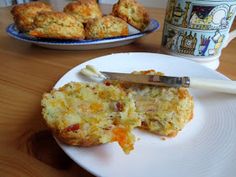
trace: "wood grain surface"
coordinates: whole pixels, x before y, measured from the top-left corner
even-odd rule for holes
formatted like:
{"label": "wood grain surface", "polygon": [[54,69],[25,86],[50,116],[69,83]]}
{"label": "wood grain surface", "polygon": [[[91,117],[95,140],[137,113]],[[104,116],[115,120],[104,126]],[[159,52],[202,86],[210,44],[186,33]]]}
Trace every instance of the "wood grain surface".
{"label": "wood grain surface", "polygon": [[[46,49],[10,38],[5,32],[6,26],[13,22],[10,13],[11,6],[6,8],[0,8],[0,102],[0,177],[66,177],[83,176],[87,177],[94,176],[84,170],[65,155],[65,154],[57,145],[51,134],[47,129],[42,120],[40,102],[43,93],[49,91],[55,83],[62,75],[73,67],[92,58],[113,53],[122,52],[132,52],[136,51],[143,52],[160,52],[160,45],[162,33],[162,28],[154,33],[143,38],[130,45],[109,49],[105,49],[89,51],[63,51]],[[236,40],[233,40],[227,48],[223,50],[219,71],[232,79],[236,79]],[[150,17],[157,19],[162,25],[165,13],[164,9],[149,8]],[[103,6],[104,10],[109,11],[110,6]]]}

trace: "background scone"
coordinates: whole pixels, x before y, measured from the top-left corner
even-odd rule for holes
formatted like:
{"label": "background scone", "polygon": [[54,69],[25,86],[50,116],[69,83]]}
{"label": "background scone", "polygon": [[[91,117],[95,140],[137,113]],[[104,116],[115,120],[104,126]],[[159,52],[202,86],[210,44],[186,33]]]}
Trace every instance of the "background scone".
{"label": "background scone", "polygon": [[48,11],[52,11],[52,7],[48,4],[41,2],[31,2],[29,3],[16,5],[12,8],[11,12],[13,16],[15,23],[18,29],[24,32],[28,32],[30,30],[34,28],[33,23],[35,16],[39,13],[37,12]]}
{"label": "background scone", "polygon": [[84,27],[82,23],[78,21],[75,17],[65,13],[61,12],[41,12],[35,17],[34,22],[35,28],[28,33],[34,37],[45,38],[68,39],[77,39],[81,40],[85,38],[85,36]]}
{"label": "background scone", "polygon": [[79,1],[72,2],[68,4],[64,7],[64,12],[68,13],[76,17],[77,19],[78,20],[83,23],[87,23],[90,20],[95,18],[99,18],[102,17],[102,13],[100,8],[96,0],[77,0]]}
{"label": "background scone", "polygon": [[139,3],[135,0],[120,0],[115,4],[113,5],[112,14],[113,15],[118,17],[124,20],[128,23],[143,32],[148,25],[150,21],[150,19],[147,10]]}
{"label": "background scone", "polygon": [[129,32],[128,28],[128,24],[123,20],[119,18],[109,15],[105,16],[101,17],[103,18],[98,18],[91,20],[86,24],[85,31],[85,35],[87,39],[99,39],[112,37],[123,36],[127,36]]}
{"label": "background scone", "polygon": [[[176,136],[178,132],[182,130],[187,123],[192,119],[193,115],[193,108],[194,106],[193,99],[189,92],[187,88],[173,88],[161,87],[149,86],[131,86],[130,89],[132,89],[136,107],[136,111],[138,115],[142,122],[141,128],[145,129],[156,134],[164,136],[172,137]],[[135,74],[162,75],[162,73],[159,73],[153,70],[148,70],[150,71],[135,72]]]}
{"label": "background scone", "polygon": [[106,86],[105,84],[93,83],[74,83],[72,82],[64,86],[57,90],[54,90],[49,93],[44,94],[42,101],[43,110],[42,112],[47,124],[59,139],[68,144],[82,146],[91,146],[110,142],[117,141],[126,153],[128,153],[133,149],[133,145],[135,138],[131,131],[135,127],[141,124],[135,113],[135,108],[134,103],[129,94],[115,86]]}

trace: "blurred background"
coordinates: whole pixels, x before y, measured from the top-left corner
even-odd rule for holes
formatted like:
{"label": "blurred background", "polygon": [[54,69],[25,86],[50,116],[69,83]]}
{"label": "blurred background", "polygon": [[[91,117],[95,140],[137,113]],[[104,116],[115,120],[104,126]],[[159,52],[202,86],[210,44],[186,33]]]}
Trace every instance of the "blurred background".
{"label": "blurred background", "polygon": [[[168,0],[136,0],[139,2],[144,5],[148,7],[156,7],[165,8]],[[100,3],[109,4],[113,4],[117,2],[117,0],[99,0]]]}
{"label": "blurred background", "polygon": [[[137,1],[148,7],[156,7],[165,8],[168,0],[139,0]],[[33,0],[0,0],[0,5],[1,7],[8,6],[19,3],[25,3]],[[99,3],[109,4],[113,4],[118,1],[116,0],[99,0]],[[61,0],[47,0],[51,2],[50,3],[54,4],[58,4],[60,2],[58,1],[63,1]],[[66,2],[67,1],[71,1],[69,0],[64,0],[62,0]]]}

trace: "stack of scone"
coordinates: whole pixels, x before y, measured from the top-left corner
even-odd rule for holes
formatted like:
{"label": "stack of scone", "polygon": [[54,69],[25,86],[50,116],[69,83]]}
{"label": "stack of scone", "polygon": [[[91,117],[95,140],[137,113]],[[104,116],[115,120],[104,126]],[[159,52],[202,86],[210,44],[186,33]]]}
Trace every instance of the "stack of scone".
{"label": "stack of scone", "polygon": [[[166,137],[175,137],[193,117],[193,99],[186,88],[171,88],[125,83],[118,81],[106,81],[103,83],[70,83],[60,88],[49,93],[44,94],[42,102],[43,110],[43,117],[47,124],[58,138],[64,142],[71,145],[86,146],[92,146],[117,141],[125,152],[128,153],[133,149],[135,138],[131,131],[135,128],[139,128],[144,129],[152,133]],[[137,72],[133,74],[139,74],[158,75],[163,74],[152,70]]]}
{"label": "stack of scone", "polygon": [[129,24],[142,31],[146,28],[149,23],[149,17],[147,12],[145,8],[135,0],[120,0],[113,6],[113,10],[111,15],[103,16],[100,8],[96,0],[78,0],[65,5],[63,12],[57,12],[53,11],[51,5],[41,2],[32,2],[24,4],[17,5],[13,7],[12,11],[11,11],[16,25],[19,30],[27,33],[32,36],[40,38],[72,39],[80,40],[87,39],[98,39],[121,36],[126,36],[129,34],[128,25]]}

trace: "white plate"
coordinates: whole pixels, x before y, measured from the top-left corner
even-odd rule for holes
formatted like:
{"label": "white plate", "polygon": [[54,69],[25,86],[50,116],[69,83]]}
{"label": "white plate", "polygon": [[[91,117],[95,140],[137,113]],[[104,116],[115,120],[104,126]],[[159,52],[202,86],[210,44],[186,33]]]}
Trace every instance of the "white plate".
{"label": "white plate", "polygon": [[[161,140],[158,136],[138,130],[134,132],[140,140],[136,142],[134,150],[127,156],[116,143],[112,143],[89,148],[82,148],[65,145],[58,142],[62,149],[78,164],[96,176],[111,177],[185,177],[235,177],[236,175],[236,96],[199,90],[190,90],[195,102],[194,119],[174,138],[165,140]],[[175,57],[157,54],[147,53],[121,53],[101,57],[94,59],[77,66],[64,75],[54,86],[57,88],[71,81],[78,81],[83,82],[88,80],[77,73],[88,64],[94,65],[98,69],[103,71],[126,72],[130,72],[136,70],[154,69],[163,72],[168,75],[179,76],[193,76],[218,79],[227,79],[226,77],[217,72],[190,61]]]}
{"label": "white plate", "polygon": [[8,35],[16,39],[38,45],[44,47],[53,49],[66,50],[90,50],[115,47],[129,44],[142,37],[159,29],[160,25],[159,24],[155,19],[151,19],[151,20],[147,28],[142,32],[139,31],[135,28],[129,25],[129,35],[127,36],[109,38],[94,40],[67,40],[45,39],[41,39],[30,36],[28,34],[20,32],[16,27],[15,24],[12,24],[7,27],[6,31]]}

